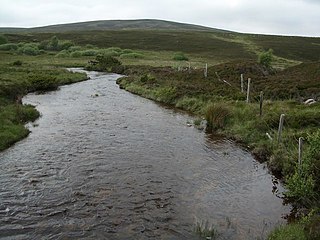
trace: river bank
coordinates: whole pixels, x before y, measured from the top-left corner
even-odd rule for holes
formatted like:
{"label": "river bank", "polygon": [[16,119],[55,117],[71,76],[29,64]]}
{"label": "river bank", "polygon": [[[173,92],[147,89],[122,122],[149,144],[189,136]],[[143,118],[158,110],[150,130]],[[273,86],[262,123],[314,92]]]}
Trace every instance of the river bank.
{"label": "river bank", "polygon": [[55,67],[49,64],[45,65],[38,61],[34,62],[34,58],[30,61],[31,58],[24,58],[23,61],[16,59],[21,59],[20,55],[14,58],[7,53],[7,57],[13,62],[1,61],[0,66],[0,151],[8,148],[20,140],[28,136],[29,130],[24,127],[25,123],[34,121],[41,115],[32,105],[22,105],[21,98],[31,92],[36,92],[41,93],[57,89],[59,86],[74,83],[88,79],[86,75],[82,73],[74,73],[69,71],[62,67]]}
{"label": "river bank", "polygon": [[[275,183],[276,179],[268,173],[263,164],[256,162],[250,153],[238,147],[233,141],[215,136],[187,125],[193,120],[191,116],[121,90],[115,82],[119,75],[93,72],[88,72],[91,80],[63,87],[59,90],[40,95],[30,94],[23,99],[23,103],[35,105],[43,115],[34,126],[30,126],[31,133],[27,139],[0,154],[0,160],[4,166],[0,171],[0,187],[7,190],[0,196],[1,221],[0,235],[8,237],[37,238],[60,237],[128,239],[201,239],[195,229],[201,232],[209,228],[221,239],[253,239],[265,237],[279,222],[284,223],[283,216],[290,212],[291,207],[282,205],[281,194],[283,190],[281,184]],[[277,192],[272,191],[275,186]]]}
{"label": "river bank", "polygon": [[[257,64],[239,63],[241,64],[226,64],[208,69],[208,78],[204,77],[203,69],[193,70],[186,69],[180,70],[168,68],[129,67],[126,71],[127,77],[120,78],[117,82],[120,87],[135,94],[176,107],[189,111],[199,116],[199,120],[195,121],[196,126],[201,122],[202,117],[206,118],[214,132],[225,135],[229,138],[237,140],[247,147],[261,161],[265,161],[270,169],[275,175],[280,176],[287,185],[287,196],[298,209],[308,209],[313,213],[307,219],[308,224],[298,228],[303,232],[310,232],[310,236],[318,236],[317,227],[320,222],[318,218],[319,188],[320,179],[319,175],[320,123],[320,104],[306,105],[301,102],[309,96],[318,98],[316,84],[319,77],[316,73],[319,63],[301,65],[275,75],[265,74]],[[251,78],[253,82],[251,95],[249,99],[250,103],[246,103],[246,91],[242,93],[240,87],[240,73]],[[308,82],[303,89],[298,83],[292,80],[290,84],[290,76],[298,72],[304,74],[304,83]],[[301,136],[304,140],[303,164],[299,164],[298,157],[298,140]],[[281,136],[281,142],[278,141],[278,131],[280,114],[285,114],[284,130]],[[260,117],[259,94],[263,89],[266,100],[263,105],[263,111]],[[308,70],[310,74],[306,74]]]}

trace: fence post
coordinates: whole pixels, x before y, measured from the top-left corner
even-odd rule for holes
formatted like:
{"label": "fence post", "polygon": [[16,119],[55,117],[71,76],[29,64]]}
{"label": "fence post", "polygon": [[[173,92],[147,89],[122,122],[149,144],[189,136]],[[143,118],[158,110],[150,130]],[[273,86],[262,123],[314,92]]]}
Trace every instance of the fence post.
{"label": "fence post", "polygon": [[189,75],[191,72],[191,64],[192,63],[188,62],[188,69]]}
{"label": "fence post", "polygon": [[207,78],[208,74],[208,64],[206,63],[204,74],[205,78]]}
{"label": "fence post", "polygon": [[247,94],[247,97],[246,102],[249,103],[250,101],[249,102],[250,92],[250,88],[251,78],[248,78]]}
{"label": "fence post", "polygon": [[298,158],[299,168],[301,166],[302,160],[302,151],[303,143],[303,139],[301,136],[299,139],[299,147]]}
{"label": "fence post", "polygon": [[263,110],[262,112],[263,108],[263,91],[261,91],[260,94],[260,117],[262,116]]}
{"label": "fence post", "polygon": [[279,123],[278,134],[278,145],[281,141],[281,135],[282,133],[284,120],[285,114],[281,114],[280,117]]}
{"label": "fence post", "polygon": [[244,90],[244,85],[243,74],[240,75],[241,81],[241,91],[243,94]]}

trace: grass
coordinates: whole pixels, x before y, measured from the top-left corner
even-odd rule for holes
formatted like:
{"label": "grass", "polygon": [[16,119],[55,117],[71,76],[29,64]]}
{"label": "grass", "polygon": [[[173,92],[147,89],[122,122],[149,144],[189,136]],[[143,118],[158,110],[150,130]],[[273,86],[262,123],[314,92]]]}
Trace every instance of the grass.
{"label": "grass", "polygon": [[21,105],[19,102],[22,96],[33,91],[40,91],[40,92],[57,89],[58,86],[84,80],[87,78],[85,74],[75,73],[69,72],[60,66],[77,66],[83,62],[82,58],[70,64],[69,60],[62,62],[57,62],[53,55],[30,56],[18,55],[9,52],[0,52],[0,137],[0,151],[9,147],[29,134],[29,130],[25,128],[24,124],[30,121],[34,121],[39,117],[39,113],[34,107],[27,105]]}

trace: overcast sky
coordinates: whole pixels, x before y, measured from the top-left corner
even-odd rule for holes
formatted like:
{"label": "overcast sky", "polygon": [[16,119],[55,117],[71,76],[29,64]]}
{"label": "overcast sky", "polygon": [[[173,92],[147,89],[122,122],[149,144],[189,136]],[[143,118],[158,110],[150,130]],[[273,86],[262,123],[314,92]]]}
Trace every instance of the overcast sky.
{"label": "overcast sky", "polygon": [[320,0],[160,0],[156,1],[148,0],[42,0],[0,0],[0,27],[31,27],[83,21],[121,19],[160,19],[195,24],[240,32],[285,35],[313,36],[320,37]]}

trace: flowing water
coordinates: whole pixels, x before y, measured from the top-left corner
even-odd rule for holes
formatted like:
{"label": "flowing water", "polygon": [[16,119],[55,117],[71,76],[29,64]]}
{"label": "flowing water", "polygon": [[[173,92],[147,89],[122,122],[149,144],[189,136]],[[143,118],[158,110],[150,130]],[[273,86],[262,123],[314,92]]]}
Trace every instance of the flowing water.
{"label": "flowing water", "polygon": [[219,234],[217,239],[263,239],[273,226],[286,221],[282,218],[290,212],[290,207],[282,204],[281,194],[282,188],[267,171],[264,165],[258,163],[250,154],[229,140],[209,135],[193,127],[188,126],[187,121],[192,122],[192,116],[159,105],[151,101],[131,94],[119,88],[115,82],[119,75],[88,72],[91,80],[63,87],[59,90],[40,95],[30,94],[24,98],[24,103],[35,104],[43,116],[29,127],[32,132],[29,137],[0,154],[0,238],[5,239],[198,239],[194,230],[197,225],[214,227]]}

